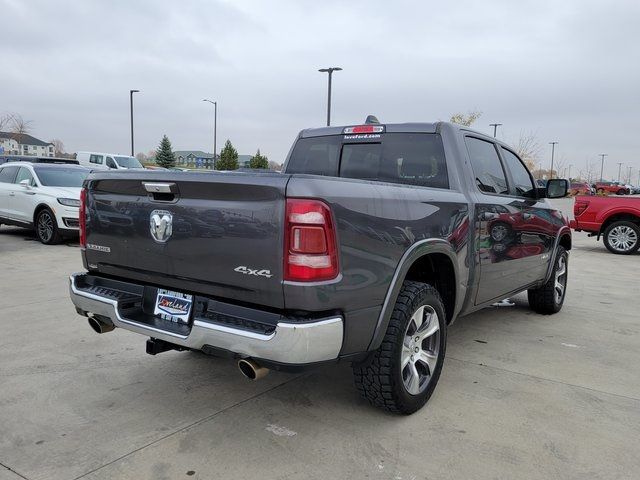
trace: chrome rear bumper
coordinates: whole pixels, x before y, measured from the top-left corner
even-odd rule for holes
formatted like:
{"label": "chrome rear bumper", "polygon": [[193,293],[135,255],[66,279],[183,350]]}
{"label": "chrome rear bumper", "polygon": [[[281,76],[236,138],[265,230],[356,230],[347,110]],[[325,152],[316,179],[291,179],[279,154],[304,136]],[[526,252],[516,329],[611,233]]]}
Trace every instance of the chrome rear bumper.
{"label": "chrome rear bumper", "polygon": [[233,352],[243,357],[250,357],[288,364],[305,364],[332,360],[338,357],[343,342],[343,318],[339,316],[308,321],[279,321],[272,332],[265,334],[210,322],[194,318],[189,334],[183,335],[158,328],[124,317],[119,306],[120,300],[84,290],[78,286],[78,280],[87,274],[77,273],[70,276],[70,297],[75,306],[84,313],[107,318],[117,327],[192,349],[200,350],[207,346],[215,347]]}

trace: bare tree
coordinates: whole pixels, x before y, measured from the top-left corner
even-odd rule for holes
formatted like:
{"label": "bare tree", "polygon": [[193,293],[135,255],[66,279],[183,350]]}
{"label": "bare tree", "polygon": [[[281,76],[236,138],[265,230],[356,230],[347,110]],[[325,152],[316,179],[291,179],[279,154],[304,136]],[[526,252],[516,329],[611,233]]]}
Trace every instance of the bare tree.
{"label": "bare tree", "polygon": [[[553,172],[549,171],[552,175],[553,178],[562,178],[565,176],[568,164],[566,156],[563,155],[561,156],[558,155],[554,157]],[[550,158],[543,161],[550,163]]]}
{"label": "bare tree", "polygon": [[539,160],[541,149],[540,143],[535,132],[527,132],[521,131],[518,140],[515,144],[515,150],[518,155],[525,163],[530,170],[534,170]]}
{"label": "bare tree", "polygon": [[5,127],[9,125],[10,119],[10,118],[9,114],[2,114],[4,115],[0,115],[0,131],[3,131]]}
{"label": "bare tree", "polygon": [[586,167],[583,174],[581,171],[581,177],[584,177],[584,180],[591,184],[596,181],[596,172],[598,172],[596,163],[588,160],[586,162]]}
{"label": "bare tree", "polygon": [[280,164],[274,161],[268,161],[268,166],[269,170],[276,171],[281,171],[282,167],[282,164]]}
{"label": "bare tree", "polygon": [[64,144],[60,139],[53,139],[49,141],[54,145],[54,152],[55,157],[64,157],[66,154],[66,152]]}
{"label": "bare tree", "polygon": [[482,115],[482,111],[477,111],[473,110],[475,111],[470,111],[466,114],[462,113],[457,113],[453,114],[450,118],[450,122],[465,126],[470,126]]}
{"label": "bare tree", "polygon": [[7,124],[9,125],[10,132],[16,135],[28,134],[32,130],[32,126],[33,122],[29,120],[24,120],[20,114],[14,113],[8,113],[8,120]]}

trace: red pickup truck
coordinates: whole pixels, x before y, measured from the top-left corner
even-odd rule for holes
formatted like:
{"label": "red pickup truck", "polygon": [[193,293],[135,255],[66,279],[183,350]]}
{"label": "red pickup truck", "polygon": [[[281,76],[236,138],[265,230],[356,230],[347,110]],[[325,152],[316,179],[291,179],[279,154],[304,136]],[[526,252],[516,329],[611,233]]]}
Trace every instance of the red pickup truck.
{"label": "red pickup truck", "polygon": [[609,194],[611,193],[619,195],[627,195],[632,194],[630,190],[627,186],[622,184],[618,182],[597,182],[594,186],[598,194]]}
{"label": "red pickup truck", "polygon": [[640,246],[640,198],[626,197],[579,196],[575,198],[574,211],[575,220],[571,220],[571,227],[577,231],[586,231],[593,235],[597,235],[598,240],[602,234],[604,243],[608,250],[616,254],[631,254],[637,251]]}

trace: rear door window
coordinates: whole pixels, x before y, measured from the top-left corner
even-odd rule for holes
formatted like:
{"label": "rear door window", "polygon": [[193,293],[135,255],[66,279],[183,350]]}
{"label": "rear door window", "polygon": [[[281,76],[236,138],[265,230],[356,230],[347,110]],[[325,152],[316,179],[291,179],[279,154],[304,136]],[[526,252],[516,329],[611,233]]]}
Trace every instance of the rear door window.
{"label": "rear door window", "polygon": [[13,183],[15,177],[18,170],[18,166],[9,166],[1,169],[0,170],[0,183]]}
{"label": "rear door window", "polygon": [[99,164],[103,164],[103,157],[102,155],[98,155],[92,154],[90,157],[89,161],[90,163]]}
{"label": "rear door window", "polygon": [[14,183],[18,184],[22,181],[25,180],[29,180],[29,185],[34,187],[35,183],[34,178],[28,169],[24,167],[20,167],[19,171],[14,182]]}
{"label": "rear door window", "polygon": [[473,137],[466,137],[465,140],[473,172],[474,172],[476,184],[479,190],[485,193],[495,194],[508,195],[509,191],[505,173],[494,144],[490,142]]}

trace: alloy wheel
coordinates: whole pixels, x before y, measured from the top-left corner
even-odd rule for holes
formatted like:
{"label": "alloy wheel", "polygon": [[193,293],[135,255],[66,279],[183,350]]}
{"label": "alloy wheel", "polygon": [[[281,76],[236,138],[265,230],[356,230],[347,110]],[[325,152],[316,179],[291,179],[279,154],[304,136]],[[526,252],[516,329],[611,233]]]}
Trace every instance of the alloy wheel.
{"label": "alloy wheel", "polygon": [[566,286],[567,276],[567,265],[565,256],[559,256],[558,263],[556,268],[555,277],[555,285],[554,290],[556,303],[560,304],[564,296]]}
{"label": "alloy wheel", "polygon": [[440,346],[440,331],[438,315],[433,307],[424,304],[416,310],[408,323],[403,342],[401,357],[401,370],[404,386],[408,393],[415,395],[422,393],[427,387],[436,368],[439,356]]}
{"label": "alloy wheel", "polygon": [[40,214],[38,218],[37,231],[38,229],[38,235],[42,241],[46,243],[50,241],[53,235],[54,229],[53,220],[50,214],[45,211]]}
{"label": "alloy wheel", "polygon": [[620,225],[615,227],[609,232],[608,239],[609,243],[616,251],[623,252],[627,252],[633,249],[636,245],[638,241],[638,235],[634,229],[625,225]]}

